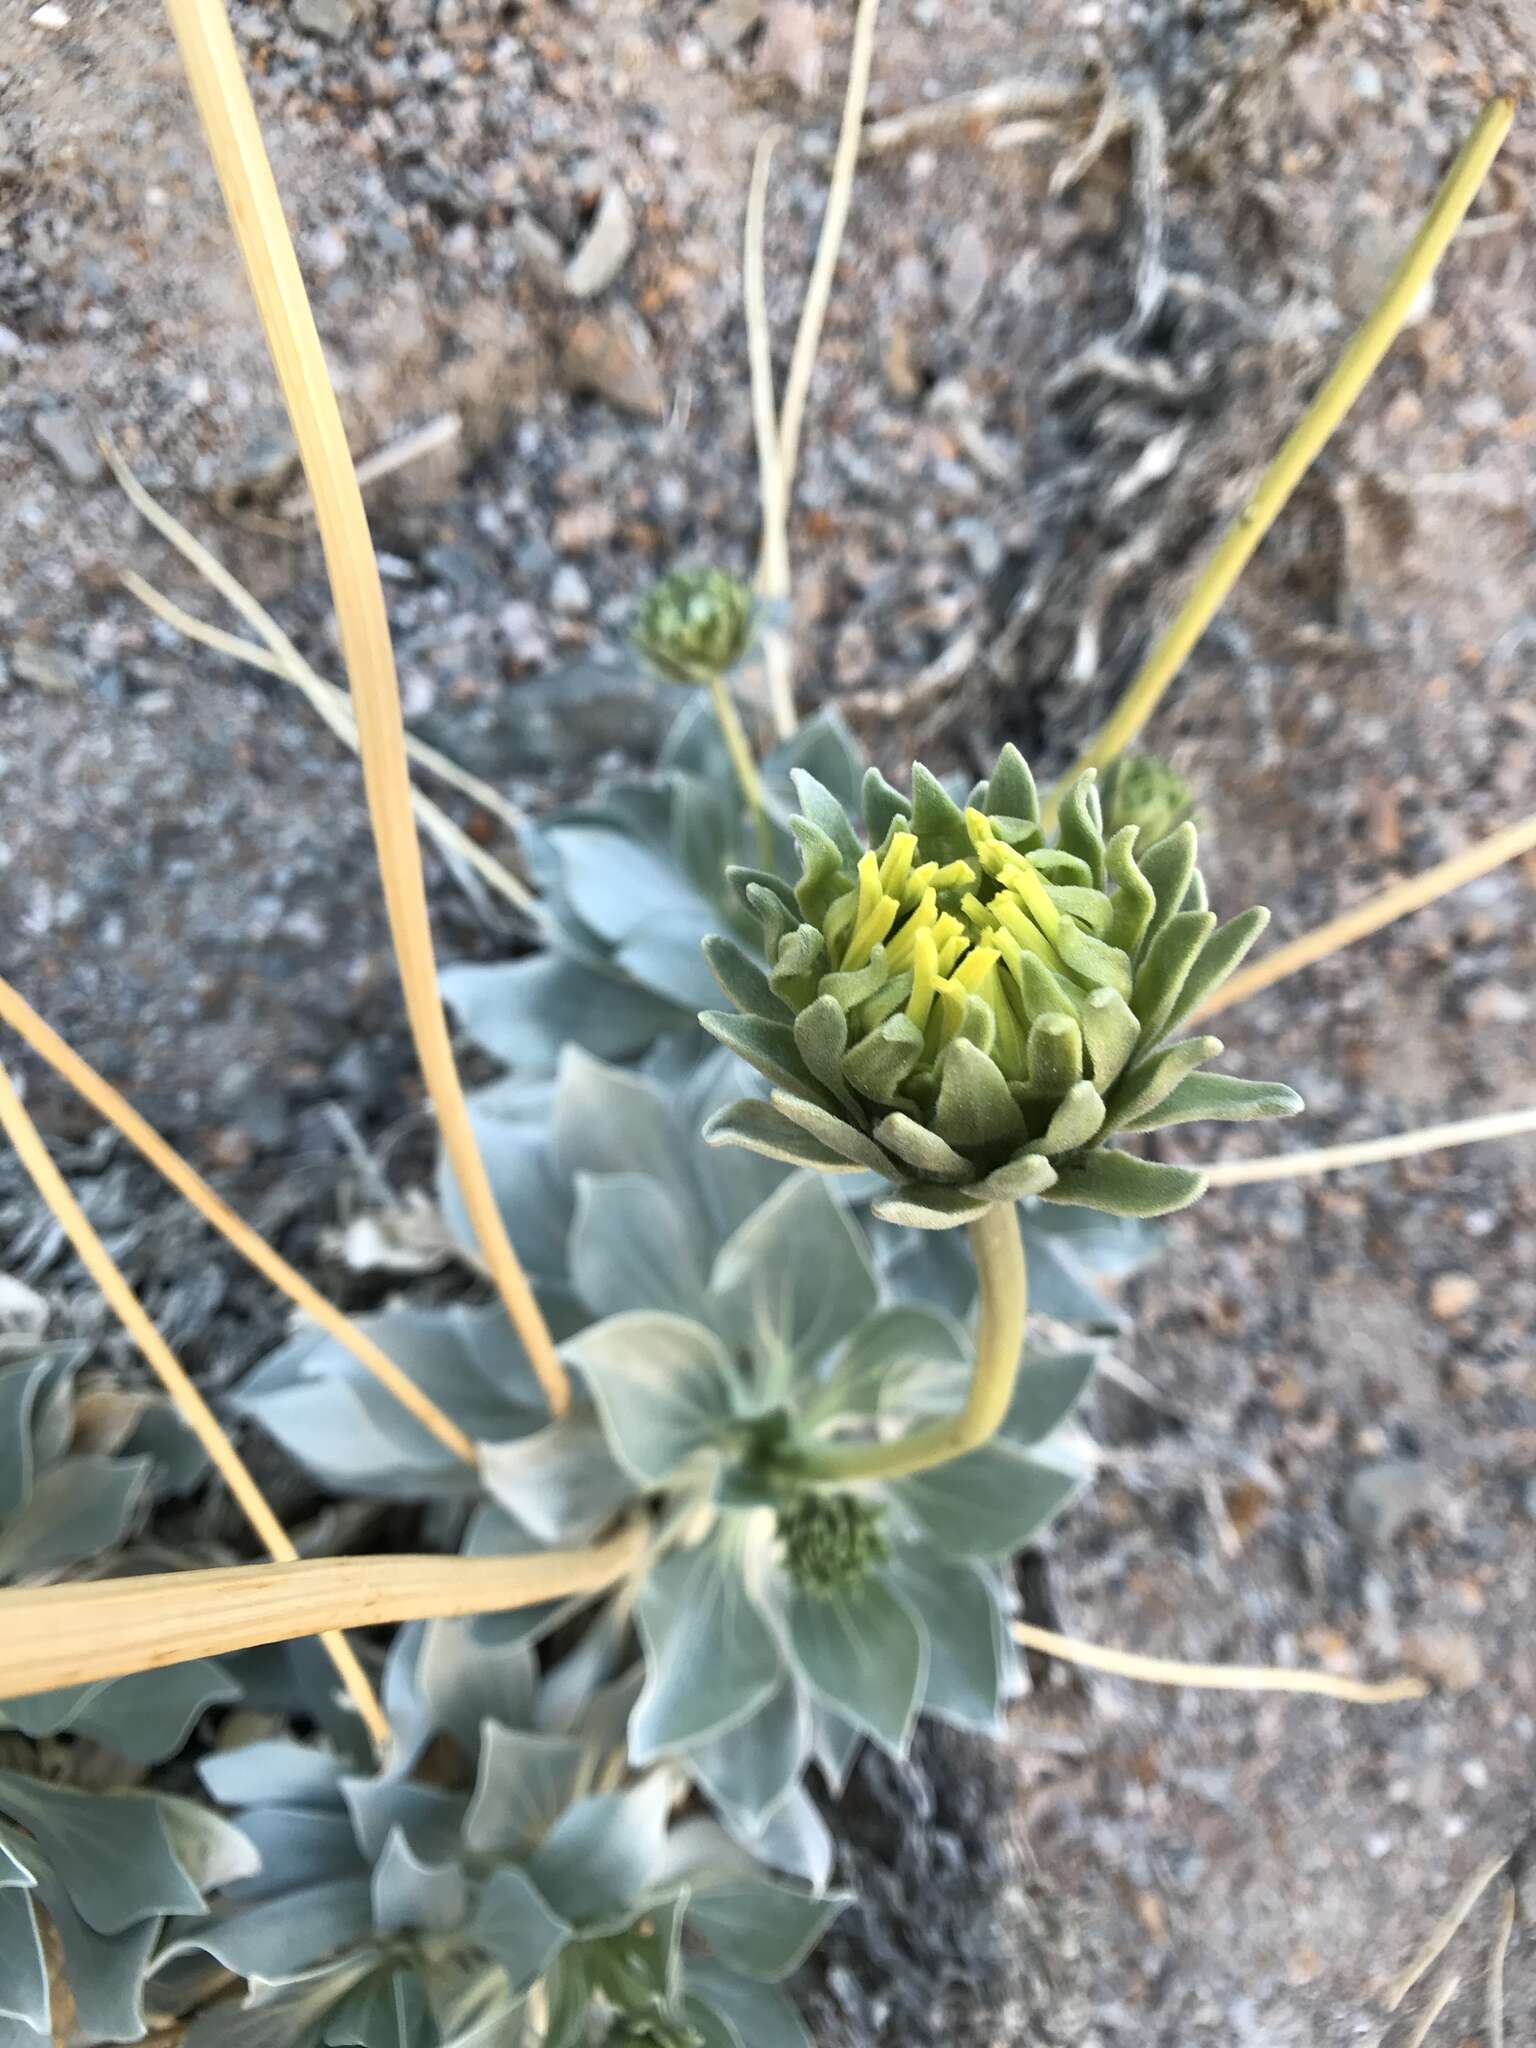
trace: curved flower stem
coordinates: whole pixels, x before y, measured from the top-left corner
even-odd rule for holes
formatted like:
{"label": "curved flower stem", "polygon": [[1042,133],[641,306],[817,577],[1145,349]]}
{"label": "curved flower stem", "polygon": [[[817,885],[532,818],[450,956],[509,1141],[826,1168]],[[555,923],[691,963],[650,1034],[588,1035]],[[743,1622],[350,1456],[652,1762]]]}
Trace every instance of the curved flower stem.
{"label": "curved flower stem", "polygon": [[1514,100],[1503,95],[1490,101],[1447,174],[1424,221],[1378,301],[1210,555],[1183,605],[1152,649],[1117,706],[1045,805],[1043,815],[1047,828],[1055,822],[1061,794],[1088,768],[1106,765],[1132,744],[1238,579],[1247,562],[1400,333],[1483,182],[1514,118]]}
{"label": "curved flower stem", "polygon": [[773,843],[766,815],[760,777],[749,741],[724,676],[711,670],[705,677],[720,731],[733,765],[742,794],[752,819],[761,866],[771,870],[774,865]]}
{"label": "curved flower stem", "polygon": [[898,1478],[941,1465],[981,1447],[995,1435],[1009,1409],[1023,1351],[1027,1311],[1027,1266],[1014,1203],[996,1203],[968,1227],[981,1295],[973,1374],[962,1409],[893,1441],[815,1447],[795,1459],[796,1476],[820,1483]]}

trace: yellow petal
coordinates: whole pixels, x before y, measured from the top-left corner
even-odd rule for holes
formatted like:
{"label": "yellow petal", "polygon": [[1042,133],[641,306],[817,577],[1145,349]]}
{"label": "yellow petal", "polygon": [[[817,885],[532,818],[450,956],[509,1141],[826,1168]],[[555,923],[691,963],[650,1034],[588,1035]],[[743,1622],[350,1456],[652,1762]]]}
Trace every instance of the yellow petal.
{"label": "yellow petal", "polygon": [[925,892],[899,930],[889,939],[886,949],[886,959],[893,972],[903,971],[913,965],[914,947],[919,934],[932,928],[938,915],[935,893],[930,889]]}
{"label": "yellow petal", "polygon": [[907,1017],[921,1029],[925,1026],[934,1001],[938,977],[937,952],[931,932],[925,928],[917,928],[913,934],[912,965],[914,985],[906,1007]]}
{"label": "yellow petal", "polygon": [[912,860],[918,846],[917,835],[907,832],[894,835],[879,871],[880,886],[884,892],[897,898],[899,902],[905,902],[905,892],[912,868]]}

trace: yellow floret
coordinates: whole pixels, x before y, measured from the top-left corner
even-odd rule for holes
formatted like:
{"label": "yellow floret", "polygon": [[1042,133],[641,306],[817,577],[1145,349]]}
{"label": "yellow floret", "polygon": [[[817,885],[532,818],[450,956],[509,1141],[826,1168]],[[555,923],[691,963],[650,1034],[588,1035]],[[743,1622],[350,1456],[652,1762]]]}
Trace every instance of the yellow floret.
{"label": "yellow floret", "polygon": [[879,864],[874,852],[865,852],[858,864],[859,884],[853,929],[841,962],[844,971],[857,968],[867,963],[874,946],[885,938],[896,921],[900,906],[895,897],[885,895],[881,888]]}
{"label": "yellow floret", "polygon": [[[906,1006],[906,1016],[920,1029],[925,1028],[935,997],[938,978],[937,952],[931,931],[919,927],[913,933],[911,956],[914,985]],[[908,933],[904,930],[900,937],[904,939]]]}
{"label": "yellow floret", "polygon": [[908,832],[895,834],[880,866],[879,877],[882,890],[905,905],[907,884],[911,874],[913,857],[918,847],[916,834]]}

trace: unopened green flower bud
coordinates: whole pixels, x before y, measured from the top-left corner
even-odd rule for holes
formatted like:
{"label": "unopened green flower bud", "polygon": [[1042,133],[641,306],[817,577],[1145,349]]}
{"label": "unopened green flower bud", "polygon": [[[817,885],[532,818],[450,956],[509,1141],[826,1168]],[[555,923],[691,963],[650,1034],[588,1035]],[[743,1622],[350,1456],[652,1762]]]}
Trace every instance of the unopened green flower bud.
{"label": "unopened green flower bud", "polygon": [[743,875],[742,896],[761,924],[767,977],[727,938],[707,939],[705,951],[722,986],[747,1015],[707,1011],[700,1021],[771,1080],[770,1102],[729,1105],[712,1116],[705,1135],[823,1171],[875,1170],[897,1185],[874,1205],[884,1221],[942,1229],[978,1220],[990,1205],[1037,1197],[1134,1217],[1165,1214],[1197,1198],[1206,1184],[1198,1172],[1106,1148],[1105,1139],[1203,1118],[1231,1121],[1295,1113],[1302,1105],[1291,1089],[1196,1072],[1224,1049],[1215,1037],[1173,1035],[1232,971],[1268,919],[1256,908],[1218,928],[1196,865],[1197,833],[1188,821],[1148,846],[1132,825],[1108,835],[1091,771],[1064,793],[1055,840],[1048,838],[1028,766],[1011,745],[963,805],[919,765],[908,796],[870,769],[864,785],[862,835],[834,795],[801,769],[793,772],[802,812],[791,820],[803,871],[793,889],[768,872]]}
{"label": "unopened green flower bud", "polygon": [[1101,776],[1101,794],[1106,838],[1132,824],[1140,829],[1137,845],[1144,850],[1162,839],[1195,816],[1195,796],[1187,781],[1169,764],[1155,755],[1121,756]]}
{"label": "unopened green flower bud", "polygon": [[749,588],[728,573],[712,568],[675,571],[655,587],[644,600],[634,630],[635,643],[655,667],[676,681],[700,683],[728,672],[743,658],[752,640],[755,601]]}
{"label": "unopened green flower bud", "polygon": [[797,1585],[819,1598],[829,1598],[859,1585],[875,1567],[887,1560],[890,1549],[884,1531],[885,1507],[851,1493],[805,1491],[779,1509],[778,1524],[788,1572]]}

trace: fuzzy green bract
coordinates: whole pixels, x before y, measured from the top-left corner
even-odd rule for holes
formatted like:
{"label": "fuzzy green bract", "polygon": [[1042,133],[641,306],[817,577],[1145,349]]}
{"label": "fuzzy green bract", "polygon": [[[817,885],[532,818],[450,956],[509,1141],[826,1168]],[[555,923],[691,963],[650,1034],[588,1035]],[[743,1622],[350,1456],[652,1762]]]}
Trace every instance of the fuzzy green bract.
{"label": "fuzzy green bract", "polygon": [[[226,1890],[218,1912],[179,1929],[158,1960],[154,1995],[172,2012],[199,2002],[209,1963],[230,1969],[251,1987],[243,2009],[223,2000],[202,2010],[185,2037],[193,2048],[583,2048],[611,2025],[621,2038],[714,2048],[809,2048],[779,1981],[797,1965],[845,1902],[773,1878],[706,1820],[672,1820],[682,1781],[661,1769],[612,1789],[614,1757],[641,1674],[617,1666],[614,1636],[590,1638],[542,1677],[526,1645],[484,1645],[465,1622],[439,1622],[402,1629],[390,1651],[383,1688],[397,1742],[385,1773],[364,1776],[335,1751],[280,1737],[217,1753],[201,1766],[205,1785],[260,1856],[260,1869]],[[430,1746],[430,1775],[416,1768]]]}
{"label": "fuzzy green bract", "polygon": [[1195,820],[1196,799],[1188,781],[1169,763],[1153,755],[1121,755],[1103,771],[1100,784],[1102,810],[1106,840],[1130,824],[1139,827],[1141,843],[1150,847],[1183,824]]}
{"label": "fuzzy green bract", "polygon": [[[702,698],[679,715],[654,774],[619,778],[523,832],[522,845],[542,895],[544,951],[510,963],[450,965],[442,975],[442,990],[468,1034],[514,1071],[551,1071],[566,1047],[582,1047],[608,1060],[631,1060],[665,1037],[698,1042],[697,1011],[712,999],[713,986],[699,949],[704,936],[725,929],[750,944],[755,930],[726,874],[735,863],[758,860],[754,827],[708,702]],[[840,717],[826,712],[811,720],[759,764],[767,821],[780,869],[793,862],[791,769],[803,768],[853,801],[865,765]]]}
{"label": "fuzzy green bract", "polygon": [[750,588],[726,572],[709,567],[678,570],[668,575],[649,592],[641,606],[634,631],[635,644],[656,669],[673,680],[695,684],[726,674],[744,658],[752,642],[756,605]]}
{"label": "fuzzy green bract", "polygon": [[1295,1113],[1302,1105],[1291,1089],[1197,1071],[1224,1049],[1215,1037],[1173,1038],[1178,1026],[1233,971],[1268,919],[1254,909],[1218,927],[1196,864],[1196,831],[1187,823],[1138,854],[1138,827],[1126,826],[1106,841],[1092,772],[1067,794],[1055,845],[1046,845],[1033,778],[1011,745],[963,807],[920,765],[905,796],[871,769],[864,779],[862,837],[836,794],[797,770],[799,882],[743,871],[736,877],[743,901],[759,921],[767,972],[730,936],[705,942],[711,969],[737,1009],[705,1012],[700,1021],[772,1083],[770,1100],[735,1104],[713,1117],[709,1137],[827,1172],[875,1171],[895,1184],[874,1204],[877,1217],[936,1230],[977,1219],[990,1204],[1032,1197],[1136,1218],[1186,1207],[1206,1186],[1201,1174],[1106,1148],[1106,1139],[1197,1119],[1238,1120]]}

